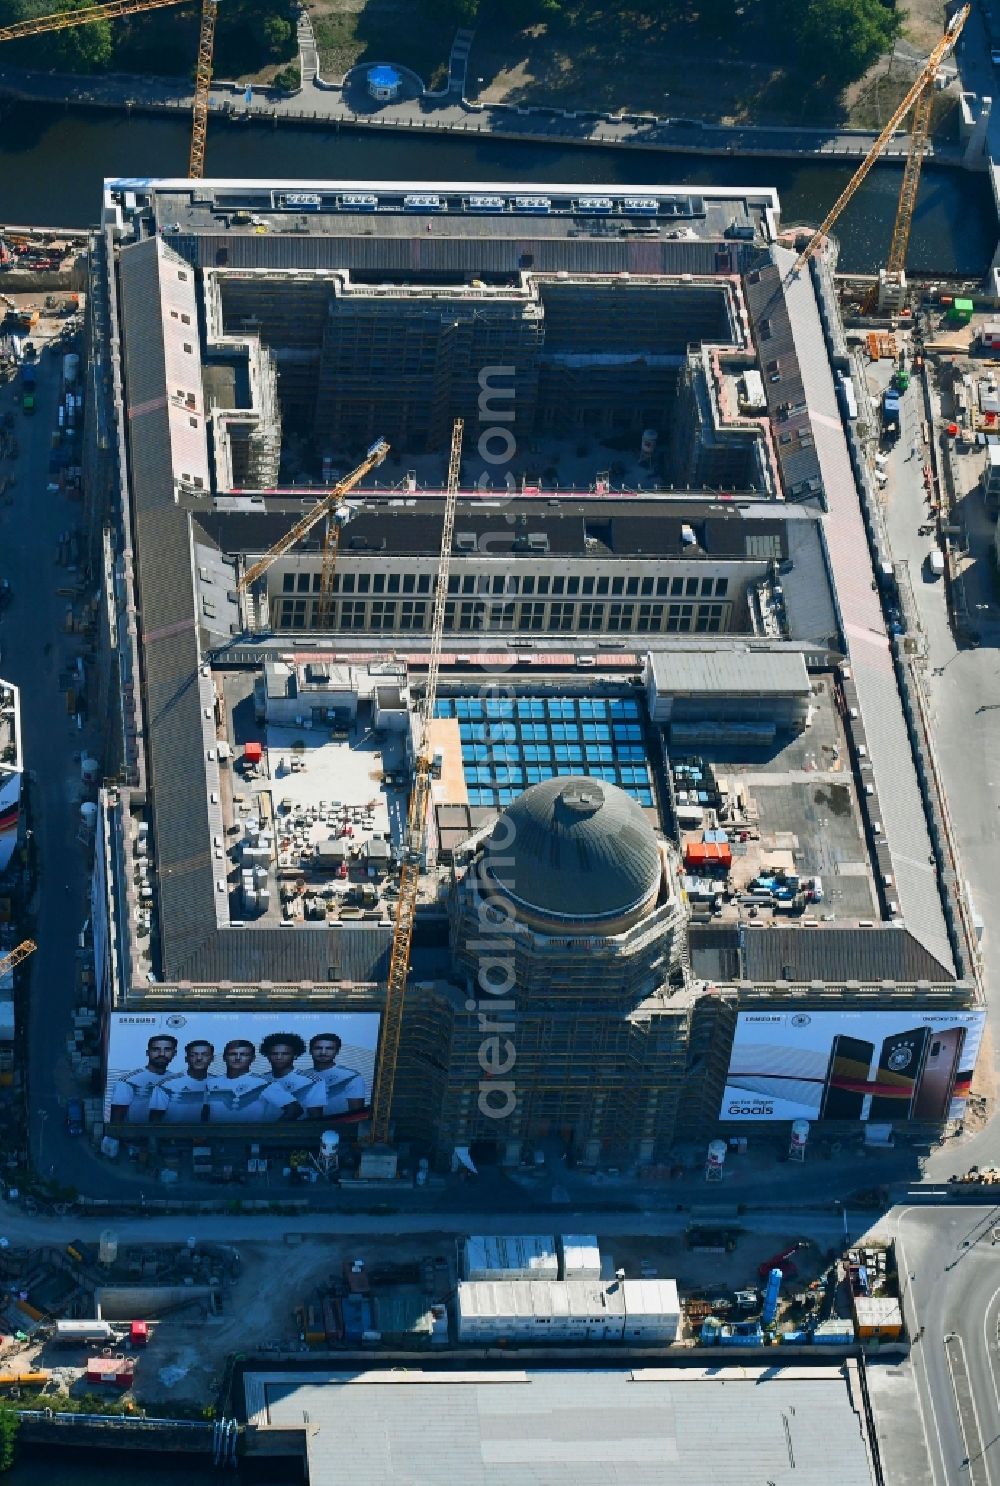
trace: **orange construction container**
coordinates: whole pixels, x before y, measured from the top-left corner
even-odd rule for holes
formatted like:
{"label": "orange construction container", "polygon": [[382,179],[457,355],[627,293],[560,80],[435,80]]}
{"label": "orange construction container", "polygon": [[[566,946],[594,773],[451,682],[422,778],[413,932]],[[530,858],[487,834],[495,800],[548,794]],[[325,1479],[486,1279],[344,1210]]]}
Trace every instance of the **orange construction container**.
{"label": "orange construction container", "polygon": [[690,868],[732,867],[732,855],[729,843],[709,842],[689,842],[685,847],[685,864]]}

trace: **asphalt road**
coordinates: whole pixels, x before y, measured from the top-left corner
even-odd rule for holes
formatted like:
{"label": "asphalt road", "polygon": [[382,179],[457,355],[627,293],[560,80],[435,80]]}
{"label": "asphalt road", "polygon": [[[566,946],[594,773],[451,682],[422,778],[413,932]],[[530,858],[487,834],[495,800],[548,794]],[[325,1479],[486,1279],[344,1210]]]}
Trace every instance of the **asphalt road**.
{"label": "asphalt road", "polygon": [[[992,1241],[1000,1220],[1000,1207],[897,1207],[879,1229],[895,1235],[907,1317],[913,1338],[909,1360],[904,1365],[875,1363],[868,1372],[884,1466],[891,1486],[959,1486],[993,1486],[1000,1481],[1000,1361],[998,1354],[998,1324],[1000,1320],[1000,1246]],[[899,1383],[905,1380],[916,1403],[916,1417]]]}
{"label": "asphalt road", "polygon": [[[915,1341],[906,1364],[874,1364],[869,1373],[885,1469],[890,1486],[955,1486],[1000,1486],[1000,1414],[997,1327],[1000,1322],[1000,1248],[990,1241],[1000,1210],[988,1207],[897,1207],[879,1227],[897,1236],[907,1318]],[[1000,937],[994,929],[998,907],[997,843],[1000,803],[1000,612],[995,602],[990,553],[994,530],[977,491],[963,501],[962,519],[970,535],[973,563],[966,576],[970,605],[983,642],[977,650],[958,650],[950,629],[945,584],[930,577],[925,561],[936,540],[917,531],[927,517],[921,475],[927,451],[920,438],[921,403],[915,381],[903,400],[903,431],[889,458],[883,501],[884,518],[894,561],[906,561],[926,647],[925,678],[937,755],[962,856],[963,869],[987,926],[982,949],[991,1026],[995,1026],[996,988],[1000,983]],[[939,1180],[972,1164],[1000,1164],[1000,1137],[995,1119],[981,1131],[944,1144],[924,1163],[924,1180]],[[889,378],[888,362],[872,371],[881,383]],[[991,1049],[995,1071],[1000,1043],[994,1032]]]}
{"label": "asphalt road", "polygon": [[[998,832],[1000,823],[1000,608],[996,604],[990,552],[994,530],[978,491],[965,498],[961,513],[972,543],[974,562],[965,575],[970,607],[982,640],[979,649],[959,650],[951,633],[944,580],[931,578],[926,562],[937,538],[919,535],[919,526],[929,520],[921,473],[928,451],[921,439],[922,402],[915,379],[902,399],[903,429],[888,456],[888,481],[883,492],[884,520],[893,559],[907,563],[913,596],[926,644],[925,682],[938,761],[961,854],[962,868],[987,927],[981,948],[992,1028],[1000,976],[1000,934],[990,929],[1000,912]],[[1000,1135],[994,1122],[984,1130],[940,1147],[925,1163],[925,1175],[936,1182],[972,1164],[1000,1164]],[[870,368],[872,380],[885,385],[892,369],[886,360]],[[993,1032],[992,1049],[994,1069],[1000,1072],[1000,1038]],[[968,456],[976,466],[983,456]]]}
{"label": "asphalt road", "polygon": [[[121,1243],[177,1243],[195,1233],[200,1241],[274,1240],[291,1235],[356,1235],[397,1237],[405,1233],[466,1234],[474,1229],[477,1216],[465,1209],[415,1213],[343,1212],[312,1212],[299,1216],[276,1214],[161,1215],[110,1220]],[[75,1236],[95,1242],[109,1225],[108,1217],[29,1215],[16,1205],[0,1201],[0,1238],[19,1246],[68,1242]],[[690,1212],[610,1212],[568,1208],[557,1215],[560,1231],[592,1233],[602,1236],[680,1234],[691,1224]],[[824,1246],[838,1244],[845,1237],[841,1213],[786,1208],[746,1214],[739,1218],[739,1227],[749,1233],[802,1235]],[[499,1234],[516,1234],[537,1230],[538,1212],[518,1209],[490,1217],[489,1232]],[[857,1239],[866,1224],[864,1218],[848,1216],[850,1242]],[[383,1195],[376,1190],[372,1195],[373,1204]]]}
{"label": "asphalt road", "polygon": [[[81,637],[65,634],[62,628],[66,599],[55,592],[74,578],[55,562],[59,534],[81,522],[80,505],[47,491],[50,443],[59,398],[62,355],[44,352],[39,361],[35,417],[16,412],[20,456],[15,464],[14,507],[5,509],[0,530],[0,568],[11,580],[13,597],[0,625],[4,675],[20,686],[25,765],[30,779],[31,813],[39,873],[34,909],[37,950],[29,965],[28,1076],[32,1160],[45,1173],[53,1166],[60,1181],[81,1186],[81,1166],[98,1164],[65,1130],[65,1100],[80,1093],[65,1050],[78,997],[75,982],[77,939],[86,915],[90,864],[77,837],[82,790],[79,759],[88,737],[68,714],[59,674],[82,650]],[[16,386],[0,389],[0,413],[17,405]]]}

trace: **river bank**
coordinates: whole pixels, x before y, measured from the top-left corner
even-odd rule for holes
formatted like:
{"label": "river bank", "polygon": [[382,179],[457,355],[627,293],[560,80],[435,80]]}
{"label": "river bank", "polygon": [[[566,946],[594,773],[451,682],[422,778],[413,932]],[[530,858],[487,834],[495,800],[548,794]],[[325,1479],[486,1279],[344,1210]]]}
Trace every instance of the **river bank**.
{"label": "river bank", "polygon": [[[218,178],[339,179],[356,181],[390,179],[528,182],[570,180],[583,184],[776,187],[785,222],[819,222],[853,172],[853,164],[818,158],[796,161],[712,157],[673,152],[574,146],[555,141],[539,144],[417,132],[334,130],[325,125],[300,126],[291,134],[276,124],[219,118],[212,119],[208,140],[207,175]],[[1,105],[4,148],[3,221],[84,228],[98,217],[102,180],[107,177],[186,176],[190,135],[186,115],[157,116],[9,101]],[[917,273],[983,276],[996,243],[996,219],[988,177],[930,165],[923,172],[910,254],[910,268]],[[901,181],[898,165],[876,166],[838,224],[843,272],[869,272],[887,253]]]}
{"label": "river bank", "polygon": [[[416,76],[395,102],[376,104],[368,97],[363,77],[350,74],[340,83],[326,82],[313,71],[296,93],[246,89],[242,83],[214,82],[209,103],[211,118],[397,133],[439,134],[535,144],[557,143],[584,149],[624,149],[698,156],[804,160],[815,157],[859,161],[868,153],[876,136],[871,130],[731,125],[637,113],[603,114],[599,112],[468,100],[459,92],[464,83],[464,67],[451,88],[441,93],[427,91]],[[146,114],[190,115],[193,99],[187,80],[111,74],[84,76],[7,69],[0,77],[0,95],[19,101]],[[957,144],[928,141],[927,158],[957,168],[965,168],[964,150]],[[904,162],[908,150],[909,136],[900,130],[884,151],[886,161]]]}

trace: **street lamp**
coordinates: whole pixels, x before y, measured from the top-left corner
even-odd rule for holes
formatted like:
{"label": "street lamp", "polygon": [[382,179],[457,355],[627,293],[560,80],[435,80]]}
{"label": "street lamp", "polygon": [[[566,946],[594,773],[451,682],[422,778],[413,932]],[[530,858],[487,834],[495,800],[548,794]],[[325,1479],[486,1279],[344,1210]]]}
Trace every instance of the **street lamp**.
{"label": "street lamp", "polygon": [[48,1118],[48,1111],[40,1108],[39,1113],[38,1161],[39,1173],[41,1175],[43,1147],[45,1124]]}

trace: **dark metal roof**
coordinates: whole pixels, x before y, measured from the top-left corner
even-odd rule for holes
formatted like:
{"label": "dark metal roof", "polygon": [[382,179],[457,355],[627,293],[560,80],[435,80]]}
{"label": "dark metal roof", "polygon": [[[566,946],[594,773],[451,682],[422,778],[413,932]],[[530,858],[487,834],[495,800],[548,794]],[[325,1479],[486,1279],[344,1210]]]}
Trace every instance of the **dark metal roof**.
{"label": "dark metal roof", "polygon": [[888,925],[860,928],[825,925],[817,929],[791,928],[744,929],[739,926],[692,926],[690,937],[691,962],[695,975],[706,979],[767,984],[777,981],[836,984],[852,981],[868,985],[886,982],[908,985],[918,981],[952,984],[955,976],[931,955],[908,930]]}
{"label": "dark metal roof", "polygon": [[526,268],[541,272],[568,272],[713,275],[750,260],[745,245],[732,242],[597,237],[570,239],[563,235],[535,235],[532,224],[524,220],[520,237],[419,235],[408,220],[403,234],[387,235],[380,220],[378,237],[341,232],[324,236],[297,236],[208,233],[168,235],[171,245],[195,266],[209,268],[344,269],[386,277],[405,272],[409,279],[478,274],[513,275]]}
{"label": "dark metal roof", "polygon": [[199,656],[188,518],[175,504],[165,388],[165,371],[159,281],[159,243],[152,239],[123,249],[119,261],[126,392],[131,416],[128,424],[130,470],[137,569],[141,654],[147,707],[149,784],[156,852],[161,956],[167,975],[180,974],[202,939],[214,930],[214,884],[198,685]]}
{"label": "dark metal roof", "polygon": [[[700,558],[746,560],[749,543],[763,536],[777,536],[783,558],[789,551],[785,519],[780,515],[747,522],[738,506],[719,506],[707,512],[704,504],[690,505],[612,497],[600,502],[525,500],[503,502],[504,529],[498,532],[498,508],[467,499],[457,505],[454,559],[472,556],[475,548],[462,542],[467,536],[488,536],[488,556],[513,554],[533,558],[549,555],[696,560]],[[350,523],[340,549],[342,558],[378,554],[438,557],[445,502],[435,497],[423,497],[412,504],[370,502]],[[227,553],[264,552],[288,529],[290,512],[301,514],[301,504],[269,499],[266,512],[201,512],[198,525]],[[684,527],[692,528],[696,544],[681,540]],[[531,543],[531,537],[543,538],[541,545]]]}
{"label": "dark metal roof", "polygon": [[732,926],[705,926],[693,924],[689,932],[689,950],[692,973],[696,978],[716,982],[735,982],[741,978],[741,969],[737,930]]}
{"label": "dark metal roof", "polygon": [[869,929],[828,926],[818,930],[778,929],[745,932],[741,949],[745,979],[766,981],[778,979],[802,981],[825,980],[832,983],[846,980],[909,983],[916,981],[953,982],[954,975],[939,963],[908,930],[886,925]]}
{"label": "dark metal roof", "polygon": [[506,809],[486,847],[485,860],[490,877],[512,898],[543,914],[559,918],[586,919],[618,916],[638,906],[656,890],[661,870],[658,842],[639,805],[619,787],[587,776],[554,777],[528,789]]}
{"label": "dark metal roof", "polygon": [[161,978],[168,981],[214,982],[385,981],[392,930],[386,925],[346,925],[341,928],[219,928],[216,917],[216,874],[213,863],[199,683],[202,648],[197,626],[192,553],[194,519],[174,500],[171,453],[164,390],[164,359],[158,261],[162,245],[153,239],[123,248],[118,261],[126,388],[131,417],[128,424],[130,479],[137,560],[142,669],[147,703],[150,801],[156,859]]}

